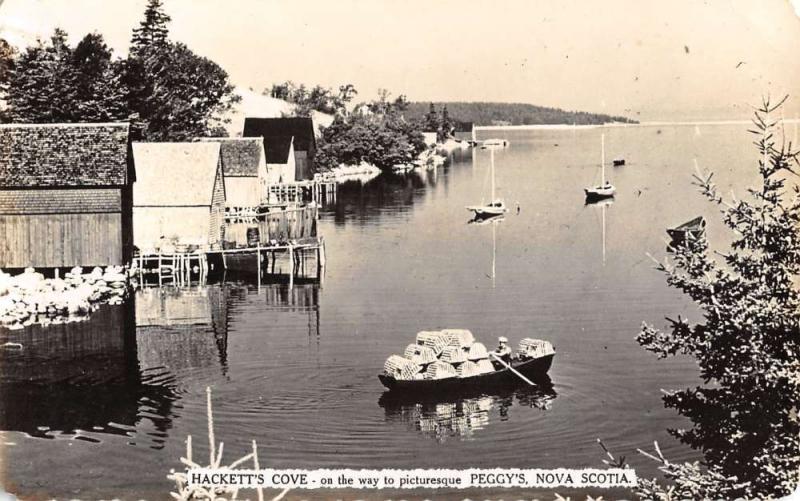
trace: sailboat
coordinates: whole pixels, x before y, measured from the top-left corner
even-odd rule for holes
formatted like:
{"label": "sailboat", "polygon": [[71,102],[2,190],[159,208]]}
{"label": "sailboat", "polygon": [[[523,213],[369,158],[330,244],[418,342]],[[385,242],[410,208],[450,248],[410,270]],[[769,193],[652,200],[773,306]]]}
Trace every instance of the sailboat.
{"label": "sailboat", "polygon": [[598,200],[613,197],[616,191],[616,189],[610,182],[605,179],[604,144],[604,134],[601,135],[601,185],[591,188],[585,188],[586,201]]}
{"label": "sailboat", "polygon": [[496,216],[506,213],[507,209],[503,200],[497,199],[495,195],[495,183],[494,160],[494,150],[490,150],[490,166],[491,188],[491,197],[489,205],[467,206],[467,210],[474,212],[476,218],[484,218]]}

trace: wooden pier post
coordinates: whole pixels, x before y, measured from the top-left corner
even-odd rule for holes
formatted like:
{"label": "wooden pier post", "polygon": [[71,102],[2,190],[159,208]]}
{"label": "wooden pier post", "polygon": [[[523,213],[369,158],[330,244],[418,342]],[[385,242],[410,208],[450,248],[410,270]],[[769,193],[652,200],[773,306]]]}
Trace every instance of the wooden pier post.
{"label": "wooden pier post", "polygon": [[261,253],[260,242],[257,246],[257,265],[258,285],[258,289],[260,293],[261,284],[262,266],[262,257]]}
{"label": "wooden pier post", "polygon": [[326,261],[325,242],[323,237],[320,237],[318,245],[318,268],[317,273],[321,288],[322,287],[324,279]]}
{"label": "wooden pier post", "polygon": [[294,250],[291,243],[288,248],[289,258],[289,270],[290,274],[289,281],[289,288],[292,289],[294,281]]}

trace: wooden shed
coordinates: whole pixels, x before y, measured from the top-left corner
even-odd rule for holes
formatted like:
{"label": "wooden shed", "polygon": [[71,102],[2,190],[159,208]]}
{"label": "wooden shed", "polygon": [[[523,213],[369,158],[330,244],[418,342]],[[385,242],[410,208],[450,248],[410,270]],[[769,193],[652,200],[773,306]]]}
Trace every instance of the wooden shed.
{"label": "wooden shed", "polygon": [[265,148],[269,156],[269,141],[273,138],[293,138],[293,143],[295,162],[295,175],[293,180],[285,180],[285,182],[308,180],[313,178],[314,170],[314,161],[316,149],[316,142],[313,121],[309,117],[261,118],[245,117],[243,137],[262,137],[265,142]]}
{"label": "wooden shed", "polygon": [[100,266],[125,264],[130,258],[132,249],[131,234],[131,186],[134,176],[130,155],[129,126],[126,122],[99,124],[0,124],[0,268],[67,268],[75,266]]}
{"label": "wooden shed", "polygon": [[272,185],[295,182],[296,163],[294,147],[294,142],[292,137],[271,137],[264,140],[264,145],[266,153],[267,173],[267,185]]}
{"label": "wooden shed", "polygon": [[220,151],[226,195],[226,208],[233,209],[255,208],[266,200],[269,179],[263,138],[200,138],[201,141],[210,142],[216,142],[220,144]]}
{"label": "wooden shed", "polygon": [[182,143],[132,143],[133,156],[137,171],[137,179],[133,191],[134,245],[142,252],[164,251],[166,246],[173,247],[178,246],[204,250],[217,249],[221,246],[224,234],[224,216],[226,191],[223,174],[219,142],[186,142]]}
{"label": "wooden shed", "polygon": [[474,123],[470,122],[458,121],[455,125],[453,134],[456,139],[472,141],[475,141],[475,134]]}

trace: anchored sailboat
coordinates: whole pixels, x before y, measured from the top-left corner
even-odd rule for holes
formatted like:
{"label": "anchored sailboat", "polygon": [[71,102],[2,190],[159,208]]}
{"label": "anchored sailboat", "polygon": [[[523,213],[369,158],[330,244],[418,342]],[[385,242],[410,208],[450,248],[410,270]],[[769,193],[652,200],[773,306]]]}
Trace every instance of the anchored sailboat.
{"label": "anchored sailboat", "polygon": [[601,185],[591,188],[585,188],[586,201],[598,200],[613,197],[616,191],[616,189],[610,182],[605,179],[604,144],[604,134],[601,135]]}
{"label": "anchored sailboat", "polygon": [[491,197],[489,205],[467,206],[467,210],[474,212],[476,218],[484,218],[496,216],[506,213],[507,209],[503,200],[495,198],[495,183],[494,160],[494,150],[490,150],[490,166],[491,188]]}

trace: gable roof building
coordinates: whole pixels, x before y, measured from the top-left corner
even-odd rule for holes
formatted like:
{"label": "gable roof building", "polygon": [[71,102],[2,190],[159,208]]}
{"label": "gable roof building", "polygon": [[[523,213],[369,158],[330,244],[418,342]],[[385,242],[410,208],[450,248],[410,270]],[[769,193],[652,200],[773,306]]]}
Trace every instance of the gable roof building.
{"label": "gable roof building", "polygon": [[225,191],[219,142],[185,142],[181,143],[133,143],[133,156],[137,171],[137,179],[133,192],[134,244],[142,251],[148,252],[159,249],[163,243],[201,248],[215,248],[221,244],[223,236]]}
{"label": "gable roof building", "polygon": [[295,180],[312,179],[314,170],[314,159],[316,151],[316,140],[312,118],[302,117],[270,118],[263,118],[247,117],[244,122],[243,137],[262,137],[265,142],[265,149],[269,157],[270,153],[269,142],[275,138],[282,138],[283,143],[290,138],[293,138],[293,144],[295,160]]}
{"label": "gable roof building", "polygon": [[98,124],[0,124],[0,225],[5,246],[0,246],[0,268],[36,267],[45,268],[116,265],[126,263],[131,253],[131,185],[135,176],[130,156],[129,125],[125,123],[102,123]]}
{"label": "gable roof building", "polygon": [[468,140],[475,140],[474,122],[456,121],[453,133],[457,139]]}
{"label": "gable roof building", "polygon": [[263,138],[200,138],[200,142],[211,142],[220,144],[220,154],[226,191],[226,207],[256,207],[266,199],[266,188],[268,181],[267,162]]}
{"label": "gable roof building", "polygon": [[291,182],[295,180],[296,170],[296,161],[293,137],[275,136],[264,140],[266,153],[266,158],[268,177],[268,185]]}
{"label": "gable roof building", "polygon": [[127,123],[109,123],[105,124],[12,124],[0,125],[0,185],[4,188],[21,188],[122,186],[130,183],[132,175],[128,163],[128,145],[129,127]]}

